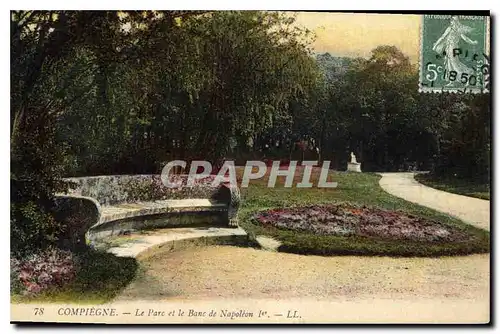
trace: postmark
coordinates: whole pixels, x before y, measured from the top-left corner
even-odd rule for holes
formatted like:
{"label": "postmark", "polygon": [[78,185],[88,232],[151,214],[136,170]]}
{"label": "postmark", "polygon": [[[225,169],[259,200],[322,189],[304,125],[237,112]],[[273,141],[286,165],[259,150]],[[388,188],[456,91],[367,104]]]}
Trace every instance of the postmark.
{"label": "postmark", "polygon": [[490,79],[489,68],[490,64],[489,49],[489,16],[436,15],[423,15],[421,24],[419,78],[419,92],[486,93],[490,91]]}

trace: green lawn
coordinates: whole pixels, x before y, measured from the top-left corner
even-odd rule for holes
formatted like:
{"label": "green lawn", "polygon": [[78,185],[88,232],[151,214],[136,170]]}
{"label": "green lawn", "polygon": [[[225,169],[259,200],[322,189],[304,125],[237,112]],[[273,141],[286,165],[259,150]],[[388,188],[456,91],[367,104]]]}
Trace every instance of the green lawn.
{"label": "green lawn", "polygon": [[429,174],[418,174],[414,177],[417,181],[427,186],[444,191],[477,198],[489,200],[490,198],[490,183],[483,183],[472,180],[465,180],[450,176],[446,177],[437,177],[433,175]]}
{"label": "green lawn", "polygon": [[[284,178],[279,179],[277,188],[266,188],[267,178],[251,182],[248,188],[242,189],[243,203],[240,215],[241,225],[251,236],[266,235],[279,240],[283,243],[279,250],[303,254],[334,255],[348,254],[365,255],[416,256],[430,256],[453,255],[490,252],[489,232],[464,223],[459,220],[427,208],[406,201],[391,195],[382,190],[378,183],[380,176],[372,173],[359,173],[331,172],[331,180],[338,182],[338,188],[283,188]],[[318,235],[305,232],[294,232],[273,227],[264,227],[252,219],[252,215],[257,211],[275,208],[316,204],[327,204],[336,202],[346,202],[392,210],[400,210],[406,213],[425,217],[438,222],[455,227],[469,234],[470,238],[466,242],[448,243],[429,243],[347,236],[349,237]],[[318,175],[313,174],[313,179],[317,179]],[[296,177],[297,182],[302,177]]]}

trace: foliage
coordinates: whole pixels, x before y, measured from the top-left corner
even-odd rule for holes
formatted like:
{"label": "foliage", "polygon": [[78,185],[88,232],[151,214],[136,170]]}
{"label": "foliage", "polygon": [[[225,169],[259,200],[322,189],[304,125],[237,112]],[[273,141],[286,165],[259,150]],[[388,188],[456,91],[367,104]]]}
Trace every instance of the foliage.
{"label": "foliage", "polygon": [[[43,109],[36,109],[37,102],[33,101],[28,109],[34,113],[27,116],[28,121],[23,129],[19,128],[18,133],[11,145],[11,248],[15,253],[26,254],[39,248],[55,244],[62,228],[54,219],[52,213],[54,193],[65,189],[65,184],[59,179],[64,168],[63,149],[55,142],[55,124],[50,121],[39,120],[43,114]],[[25,130],[29,135],[24,134]]]}
{"label": "foliage", "polygon": [[75,26],[83,17],[78,14],[67,15],[63,13],[27,11],[20,11],[11,13],[11,165],[11,237],[13,251],[20,254],[56,243],[61,228],[54,220],[51,213],[54,193],[64,189],[59,179],[63,168],[63,153],[62,146],[56,142],[56,126],[57,116],[63,108],[63,101],[52,83],[58,79],[53,70],[55,66],[68,51],[67,46],[72,39],[76,41],[82,34],[77,34]]}
{"label": "foliage", "polygon": [[27,295],[35,295],[50,289],[60,288],[72,281],[76,277],[77,265],[72,253],[56,249],[48,249],[40,253],[33,254],[25,258],[19,259],[11,257],[11,293]]}
{"label": "foliage", "polygon": [[[89,249],[81,253],[73,254],[72,259],[75,264],[76,272],[71,281],[66,283],[62,286],[50,288],[42,291],[37,294],[14,294],[12,298],[12,302],[17,303],[45,303],[49,302],[66,303],[73,303],[77,300],[79,303],[94,304],[100,304],[111,301],[123,288],[127,286],[136,275],[138,268],[136,260],[132,258],[117,257],[111,254]],[[41,264],[46,262],[37,262]]]}
{"label": "foliage", "polygon": [[[488,181],[490,148],[490,124],[489,95],[474,96],[455,94],[426,94],[418,93],[417,86],[418,75],[416,67],[411,64],[406,56],[393,46],[379,46],[373,50],[370,59],[354,59],[347,63],[347,70],[337,63],[327,54],[317,56],[318,61],[326,77],[322,96],[317,105],[316,113],[311,114],[304,120],[319,144],[320,157],[333,159],[336,165],[342,169],[351,151],[355,152],[365,171],[405,171],[411,168],[432,170],[440,175],[457,173],[463,177],[470,178],[476,177]],[[342,65],[340,57],[336,61]]]}
{"label": "foliage", "polygon": [[161,163],[174,157],[190,160],[197,158],[217,162],[237,145],[244,149],[248,141],[276,122],[281,122],[290,102],[306,97],[307,88],[315,84],[318,73],[305,45],[306,32],[292,25],[293,19],[281,13],[245,12],[218,12],[187,16],[173,21],[171,12],[159,12],[149,18],[139,19],[129,13],[119,14],[121,27],[109,24],[111,40],[103,41],[112,45],[104,50],[96,50],[93,45],[76,46],[61,68],[59,74],[68,85],[63,92],[70,101],[60,119],[59,135],[69,145],[72,164],[67,165],[67,173],[75,174],[156,173]]}

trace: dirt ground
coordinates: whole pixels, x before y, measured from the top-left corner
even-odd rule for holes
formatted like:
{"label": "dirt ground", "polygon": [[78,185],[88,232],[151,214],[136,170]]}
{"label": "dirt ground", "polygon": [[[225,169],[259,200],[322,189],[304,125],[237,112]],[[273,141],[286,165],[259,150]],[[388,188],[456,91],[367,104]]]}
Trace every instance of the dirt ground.
{"label": "dirt ground", "polygon": [[220,298],[285,299],[302,298],[322,300],[397,299],[409,301],[413,299],[445,299],[475,302],[489,302],[489,254],[473,255],[458,257],[424,258],[402,258],[341,256],[331,257],[309,256],[272,252],[254,249],[228,246],[211,246],[170,253],[160,253],[141,262],[141,270],[136,280],[123,291],[116,301],[136,300],[165,301],[174,299],[193,300]]}

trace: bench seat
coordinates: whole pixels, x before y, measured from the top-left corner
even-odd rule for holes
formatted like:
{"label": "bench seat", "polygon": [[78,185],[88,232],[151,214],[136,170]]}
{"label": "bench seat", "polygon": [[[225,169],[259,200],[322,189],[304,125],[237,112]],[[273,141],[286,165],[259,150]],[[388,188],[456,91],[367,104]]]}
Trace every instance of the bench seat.
{"label": "bench seat", "polygon": [[208,199],[177,199],[175,200],[159,200],[147,202],[124,203],[101,207],[101,215],[100,224],[112,221],[134,217],[138,217],[165,213],[196,212],[202,211],[206,212],[211,211],[227,211],[227,203],[220,202]]}
{"label": "bench seat", "polygon": [[[178,189],[171,189],[164,186],[160,175],[111,175],[107,176],[77,177],[65,179],[70,185],[69,191],[64,194],[57,194],[55,201],[55,209],[57,220],[66,226],[66,235],[61,236],[62,247],[83,247],[88,242],[93,242],[111,236],[129,233],[134,231],[159,228],[206,226],[224,226],[230,228],[238,228],[237,213],[240,202],[240,195],[238,187],[225,182],[213,187],[211,182],[197,183],[193,186],[183,186]],[[187,180],[187,175],[178,175],[179,180]]]}

